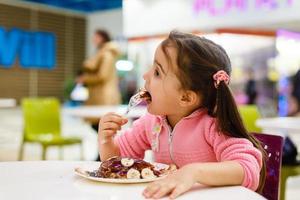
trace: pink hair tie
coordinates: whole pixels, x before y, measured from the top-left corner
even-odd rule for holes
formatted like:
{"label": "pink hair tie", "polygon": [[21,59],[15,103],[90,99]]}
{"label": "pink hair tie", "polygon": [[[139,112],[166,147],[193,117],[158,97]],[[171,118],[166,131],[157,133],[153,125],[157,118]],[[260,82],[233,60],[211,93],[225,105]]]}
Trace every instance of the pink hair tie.
{"label": "pink hair tie", "polygon": [[216,87],[217,89],[221,81],[224,81],[228,86],[230,79],[230,78],[228,74],[223,70],[221,70],[217,71],[213,76],[215,89]]}

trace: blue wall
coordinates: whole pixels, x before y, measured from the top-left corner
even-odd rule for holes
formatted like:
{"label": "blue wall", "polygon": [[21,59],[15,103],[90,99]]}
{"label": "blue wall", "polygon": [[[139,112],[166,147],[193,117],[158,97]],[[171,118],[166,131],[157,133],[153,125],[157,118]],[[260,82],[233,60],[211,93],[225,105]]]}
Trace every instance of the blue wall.
{"label": "blue wall", "polygon": [[45,32],[37,32],[25,31],[20,29],[14,28],[9,30],[5,30],[4,28],[0,27],[0,67],[10,68],[15,62],[18,57],[21,68],[54,69],[56,62],[56,38],[53,33]]}

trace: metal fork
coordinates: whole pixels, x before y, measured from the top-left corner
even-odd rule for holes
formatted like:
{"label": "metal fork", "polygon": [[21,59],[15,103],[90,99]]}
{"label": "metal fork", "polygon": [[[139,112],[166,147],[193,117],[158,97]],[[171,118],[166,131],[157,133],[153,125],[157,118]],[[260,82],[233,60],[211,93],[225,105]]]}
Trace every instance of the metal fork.
{"label": "metal fork", "polygon": [[131,109],[139,104],[143,101],[143,98],[141,97],[141,93],[139,92],[137,93],[130,98],[125,114],[126,116],[130,111]]}

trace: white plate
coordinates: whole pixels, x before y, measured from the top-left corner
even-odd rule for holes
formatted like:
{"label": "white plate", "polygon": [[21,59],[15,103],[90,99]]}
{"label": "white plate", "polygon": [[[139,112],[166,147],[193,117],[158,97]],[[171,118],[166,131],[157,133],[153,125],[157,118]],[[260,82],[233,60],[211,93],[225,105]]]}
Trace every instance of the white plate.
{"label": "white plate", "polygon": [[[76,174],[84,178],[95,181],[113,183],[127,183],[125,184],[132,183],[145,183],[155,181],[160,179],[164,177],[167,173],[166,174],[159,177],[146,179],[119,179],[103,178],[91,176],[86,172],[89,171],[94,171],[95,169],[96,168],[91,169],[91,167],[87,167],[85,166],[83,167],[78,167],[74,169]],[[168,169],[169,165],[164,164],[160,163],[153,163],[156,169]],[[101,162],[100,162],[98,166],[100,166]]]}

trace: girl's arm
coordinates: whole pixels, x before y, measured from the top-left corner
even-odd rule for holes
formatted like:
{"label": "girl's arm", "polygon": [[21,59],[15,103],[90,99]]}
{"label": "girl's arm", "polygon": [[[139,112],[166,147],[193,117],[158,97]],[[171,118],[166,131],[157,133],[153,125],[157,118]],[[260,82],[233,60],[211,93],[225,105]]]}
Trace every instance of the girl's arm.
{"label": "girl's arm", "polygon": [[[99,154],[102,161],[106,160],[111,157],[116,156],[120,156],[120,151],[118,145],[116,145],[113,138],[112,137],[108,138],[102,138],[104,137],[99,135],[99,141],[98,139],[99,147]],[[106,142],[103,142],[104,141]]]}
{"label": "girl's arm", "polygon": [[244,175],[244,171],[242,167],[238,162],[234,161],[226,161],[222,162],[200,163],[189,164],[184,167],[189,168],[195,176],[195,178],[196,182],[207,185],[213,186],[234,185],[241,185],[243,181]]}
{"label": "girl's arm", "polygon": [[186,165],[164,179],[153,183],[148,186],[144,191],[143,195],[147,198],[160,198],[166,195],[170,194],[170,198],[172,199],[187,191],[197,182],[206,185],[213,186],[236,185],[241,185],[243,181],[244,172],[242,166],[238,162],[234,161],[226,161],[222,162],[200,163],[194,163]]}
{"label": "girl's arm", "polygon": [[207,139],[211,140],[210,143],[212,146],[216,156],[218,162],[222,163],[230,161],[235,162],[239,164],[243,171],[243,179],[241,185],[255,191],[258,188],[260,179],[260,173],[262,166],[262,153],[256,148],[253,145],[250,141],[244,138],[229,138],[221,134],[212,134],[211,133],[212,137],[207,137]]}

